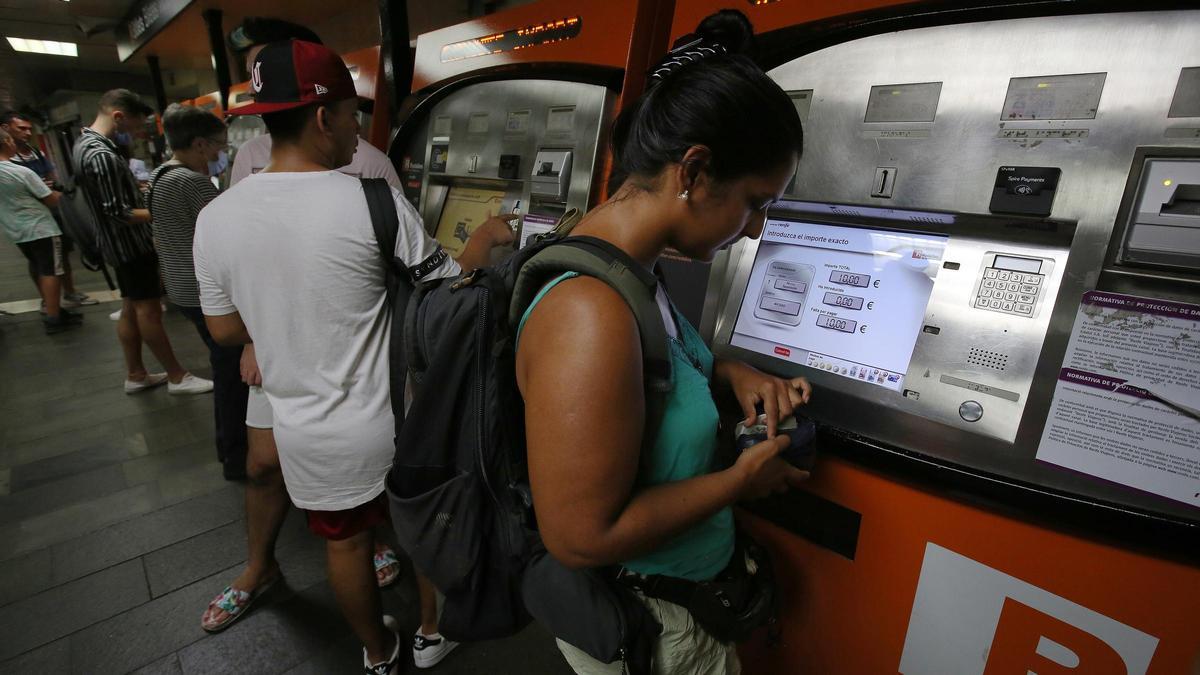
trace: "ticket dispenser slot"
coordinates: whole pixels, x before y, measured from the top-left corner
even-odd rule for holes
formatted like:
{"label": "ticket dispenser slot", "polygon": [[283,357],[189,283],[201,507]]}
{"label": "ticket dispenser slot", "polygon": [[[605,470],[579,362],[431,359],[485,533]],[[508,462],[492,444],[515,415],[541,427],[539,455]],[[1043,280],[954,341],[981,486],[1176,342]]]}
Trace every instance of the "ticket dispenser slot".
{"label": "ticket dispenser slot", "polygon": [[1200,158],[1146,158],[1142,167],[1142,178],[1128,225],[1122,262],[1158,264],[1195,270],[1200,269]]}
{"label": "ticket dispenser slot", "polygon": [[565,202],[570,184],[572,156],[572,151],[557,149],[541,149],[535,155],[531,178],[531,194],[541,197],[547,197],[554,201]]}

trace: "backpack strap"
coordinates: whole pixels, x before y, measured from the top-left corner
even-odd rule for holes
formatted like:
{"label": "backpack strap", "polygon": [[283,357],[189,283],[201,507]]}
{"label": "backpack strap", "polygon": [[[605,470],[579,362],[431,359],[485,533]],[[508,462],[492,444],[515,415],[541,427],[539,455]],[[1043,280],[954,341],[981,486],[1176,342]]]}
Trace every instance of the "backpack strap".
{"label": "backpack strap", "polygon": [[643,371],[647,396],[646,432],[643,437],[648,445],[655,438],[664,412],[667,394],[673,387],[673,373],[669,339],[656,298],[658,278],[611,243],[593,237],[577,236],[563,239],[547,246],[522,265],[513,289],[509,311],[510,325],[516,326],[524,312],[543,285],[551,278],[565,272],[575,272],[604,281],[624,299],[633,314],[638,327],[643,357]]}
{"label": "backpack strap", "polygon": [[382,178],[360,178],[385,271],[386,304],[394,313],[389,349],[391,361],[389,377],[390,381],[392,409],[397,423],[403,422],[405,409],[405,395],[408,370],[407,355],[401,343],[403,332],[395,323],[402,321],[414,288],[414,282],[406,266],[394,257],[399,234],[399,218],[390,185]]}
{"label": "backpack strap", "polygon": [[[147,190],[147,195],[146,204],[148,209],[152,205],[154,192],[157,185],[164,175],[177,168],[183,168],[184,164],[164,164],[152,177]],[[150,215],[153,217],[153,213]]]}

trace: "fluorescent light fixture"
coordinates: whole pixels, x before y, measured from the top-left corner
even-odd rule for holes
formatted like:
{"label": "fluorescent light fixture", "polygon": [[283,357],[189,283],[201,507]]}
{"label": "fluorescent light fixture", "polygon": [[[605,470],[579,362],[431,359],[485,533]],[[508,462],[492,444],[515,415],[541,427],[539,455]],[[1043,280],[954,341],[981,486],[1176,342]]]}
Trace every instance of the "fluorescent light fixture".
{"label": "fluorescent light fixture", "polygon": [[8,41],[15,51],[24,52],[74,57],[78,56],[77,44],[69,42],[60,42],[45,40],[30,39],[7,37]]}

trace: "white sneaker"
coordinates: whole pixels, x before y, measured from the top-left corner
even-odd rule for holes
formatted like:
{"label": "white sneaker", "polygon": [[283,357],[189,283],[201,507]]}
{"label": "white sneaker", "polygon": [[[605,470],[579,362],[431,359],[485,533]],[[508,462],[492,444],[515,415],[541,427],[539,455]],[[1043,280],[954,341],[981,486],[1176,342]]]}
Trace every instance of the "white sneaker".
{"label": "white sneaker", "polygon": [[190,373],[186,373],[179,383],[172,383],[168,382],[168,393],[174,395],[201,394],[213,391],[213,381],[195,376]]}
{"label": "white sneaker", "polygon": [[444,659],[459,643],[444,638],[438,633],[431,635],[424,635],[418,630],[413,639],[413,656],[416,667],[425,669],[434,667]]}
{"label": "white sneaker", "polygon": [[363,653],[364,675],[395,675],[401,672],[400,655],[401,640],[398,631],[398,623],[391,615],[384,615],[383,623],[394,635],[396,644],[394,649],[387,661],[371,665],[364,648]]}
{"label": "white sneaker", "polygon": [[122,310],[118,309],[108,315],[110,320],[117,321],[121,318]]}
{"label": "white sneaker", "polygon": [[166,373],[153,373],[147,375],[143,380],[137,381],[126,379],[124,385],[124,389],[125,393],[130,394],[136,393],[159,386],[167,382],[168,378]]}

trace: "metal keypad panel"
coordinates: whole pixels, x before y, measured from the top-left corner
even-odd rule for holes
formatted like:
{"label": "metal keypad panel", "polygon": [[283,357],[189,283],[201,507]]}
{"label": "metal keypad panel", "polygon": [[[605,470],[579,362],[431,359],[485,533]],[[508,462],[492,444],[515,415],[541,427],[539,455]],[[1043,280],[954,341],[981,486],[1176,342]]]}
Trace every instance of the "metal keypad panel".
{"label": "metal keypad panel", "polygon": [[985,271],[974,302],[976,308],[1008,313],[1032,318],[1046,275],[1017,272],[989,267]]}

